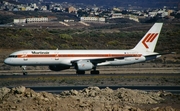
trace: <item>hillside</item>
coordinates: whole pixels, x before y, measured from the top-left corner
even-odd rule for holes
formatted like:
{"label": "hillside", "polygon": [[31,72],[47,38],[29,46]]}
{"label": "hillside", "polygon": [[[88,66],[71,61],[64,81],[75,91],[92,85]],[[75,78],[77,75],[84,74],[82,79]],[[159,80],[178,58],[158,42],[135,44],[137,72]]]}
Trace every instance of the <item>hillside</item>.
{"label": "hillside", "polygon": [[[117,25],[112,25],[101,27],[79,29],[77,28],[71,29],[67,28],[61,29],[54,29],[32,28],[22,28],[24,27],[16,28],[0,28],[0,36],[1,40],[0,43],[0,47],[3,49],[57,49],[55,48],[64,49],[124,49],[133,48],[143,36],[149,29],[152,25],[153,24],[137,24],[134,26],[131,24],[118,24],[120,25],[115,24]],[[179,50],[180,45],[178,41],[180,41],[179,34],[180,36],[180,26],[178,25],[168,24],[164,24],[157,46],[156,51],[164,52],[165,51],[170,51],[170,50],[175,52],[180,53],[180,48]]]}

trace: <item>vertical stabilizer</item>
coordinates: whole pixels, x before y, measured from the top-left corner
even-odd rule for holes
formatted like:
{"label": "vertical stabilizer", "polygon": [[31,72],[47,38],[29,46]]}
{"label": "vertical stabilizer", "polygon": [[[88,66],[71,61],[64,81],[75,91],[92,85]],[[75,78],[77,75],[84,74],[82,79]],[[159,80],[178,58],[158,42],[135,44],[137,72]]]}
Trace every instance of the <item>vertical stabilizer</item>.
{"label": "vertical stabilizer", "polygon": [[151,28],[140,41],[133,49],[134,50],[142,52],[154,52],[155,47],[160,34],[160,33],[163,23],[155,23]]}

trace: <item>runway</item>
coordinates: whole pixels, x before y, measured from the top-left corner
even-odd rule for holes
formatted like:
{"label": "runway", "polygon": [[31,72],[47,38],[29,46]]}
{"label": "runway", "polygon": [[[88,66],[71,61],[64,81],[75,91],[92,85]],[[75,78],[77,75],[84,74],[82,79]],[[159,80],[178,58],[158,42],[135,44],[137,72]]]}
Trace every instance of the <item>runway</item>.
{"label": "runway", "polygon": [[143,73],[137,74],[105,74],[93,75],[87,74],[83,75],[71,74],[52,74],[54,73],[49,74],[37,73],[38,74],[26,75],[27,76],[21,75],[0,75],[0,87],[14,87],[19,86],[21,85],[34,90],[38,92],[43,91],[49,92],[52,93],[59,93],[66,90],[81,90],[90,86],[97,86],[101,88],[105,88],[108,87],[114,90],[120,88],[125,88],[141,90],[148,91],[166,91],[180,94],[180,74],[165,73],[155,73],[157,74],[151,73],[147,73],[141,74]]}
{"label": "runway", "polygon": [[[113,66],[115,67],[106,66],[98,67],[99,72],[100,70],[100,75],[107,74],[107,75],[110,74],[180,74],[180,69],[178,64],[168,67],[162,67],[160,66],[152,67],[152,64],[149,64],[147,62],[144,68],[141,64],[136,64],[125,66]],[[29,67],[31,66],[27,67],[31,69],[32,70],[28,70],[27,69],[28,75],[67,75],[71,74],[72,75],[76,75],[76,70],[72,68],[70,69],[59,71],[53,71],[45,69],[44,70],[32,69],[35,67]],[[22,69],[18,67],[18,69],[10,70],[0,70],[0,75],[23,75],[22,70]],[[86,74],[84,75],[91,75],[90,72],[91,71],[86,71]]]}
{"label": "runway", "polygon": [[37,77],[43,77],[41,76],[46,77],[62,77],[60,76],[65,77],[81,77],[85,76],[89,77],[98,76],[175,76],[180,77],[180,74],[176,73],[141,73],[137,74],[139,73],[132,74],[128,73],[114,74],[97,74],[99,75],[95,74],[86,74],[82,75],[74,74],[54,74],[52,73],[46,74],[40,73],[42,74],[38,73],[37,74],[33,73],[35,74],[23,75],[19,75],[21,74],[16,75],[12,75],[8,74],[7,75],[3,74],[0,75],[0,78],[22,78]]}

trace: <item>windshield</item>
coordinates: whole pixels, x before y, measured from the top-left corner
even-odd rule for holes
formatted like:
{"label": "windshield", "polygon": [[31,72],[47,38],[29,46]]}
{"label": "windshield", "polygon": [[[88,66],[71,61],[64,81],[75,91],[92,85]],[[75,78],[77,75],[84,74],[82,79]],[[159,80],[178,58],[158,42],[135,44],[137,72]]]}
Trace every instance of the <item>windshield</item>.
{"label": "windshield", "polygon": [[16,55],[9,55],[9,58],[16,58],[18,56]]}

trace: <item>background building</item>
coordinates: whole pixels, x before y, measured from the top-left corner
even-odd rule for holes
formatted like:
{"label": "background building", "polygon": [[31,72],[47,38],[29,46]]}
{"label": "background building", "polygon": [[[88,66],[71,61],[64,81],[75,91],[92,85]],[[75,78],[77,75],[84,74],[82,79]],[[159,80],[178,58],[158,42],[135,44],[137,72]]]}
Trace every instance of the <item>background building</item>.
{"label": "background building", "polygon": [[68,8],[68,12],[71,13],[76,13],[77,12],[76,8],[75,8],[71,6],[71,7]]}
{"label": "background building", "polygon": [[27,18],[27,23],[42,22],[48,22],[48,17],[42,17],[38,18]]}
{"label": "background building", "polygon": [[22,19],[14,19],[13,23],[16,24],[26,23],[26,18]]}
{"label": "background building", "polygon": [[82,17],[81,16],[80,21],[89,22],[105,22],[105,18],[99,17]]}

